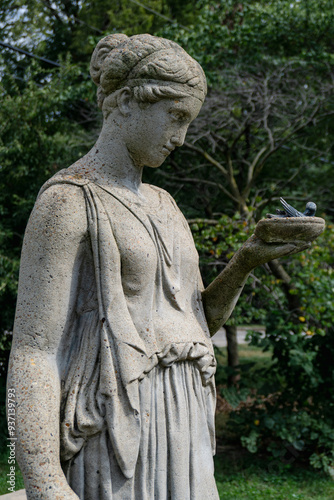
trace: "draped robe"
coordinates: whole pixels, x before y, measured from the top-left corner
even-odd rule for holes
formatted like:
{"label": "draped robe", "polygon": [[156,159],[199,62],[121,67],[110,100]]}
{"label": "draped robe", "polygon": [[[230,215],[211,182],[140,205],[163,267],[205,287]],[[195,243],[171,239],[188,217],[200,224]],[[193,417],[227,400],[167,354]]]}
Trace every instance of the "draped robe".
{"label": "draped robe", "polygon": [[187,223],[170,195],[160,188],[143,184],[147,194],[151,193],[154,203],[138,201],[133,193],[118,187],[100,185],[87,178],[63,170],[50,179],[41,189],[41,193],[52,185],[70,184],[81,187],[84,193],[88,230],[85,252],[80,256],[79,275],[73,279],[75,303],[74,311],[66,326],[58,358],[61,376],[61,461],[70,485],[82,500],[169,500],[201,500],[218,498],[213,476],[215,386],[214,385],[215,359],[201,300],[201,282],[198,265],[198,255]]}

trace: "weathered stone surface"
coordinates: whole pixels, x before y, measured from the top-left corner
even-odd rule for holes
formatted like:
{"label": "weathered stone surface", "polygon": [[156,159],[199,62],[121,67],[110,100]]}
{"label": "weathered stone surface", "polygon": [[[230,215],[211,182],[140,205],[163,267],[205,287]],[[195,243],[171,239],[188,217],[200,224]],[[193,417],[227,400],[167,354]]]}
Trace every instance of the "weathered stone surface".
{"label": "weathered stone surface", "polygon": [[316,239],[325,229],[325,223],[324,219],[317,217],[306,217],[290,218],[281,218],[263,219],[258,222],[254,234],[267,243],[289,243],[297,241],[303,241],[310,242]]}
{"label": "weathered stone surface", "polygon": [[99,42],[92,57],[91,74],[98,87],[98,102],[103,114],[103,127],[95,146],[72,166],[59,172],[42,187],[27,227],[23,245],[13,346],[10,360],[8,387],[15,390],[16,412],[17,456],[24,478],[28,499],[143,500],[219,499],[213,475],[215,389],[214,384],[215,361],[210,337],[229,317],[250,271],[267,260],[298,251],[307,246],[305,242],[269,245],[253,235],[239,251],[226,268],[207,289],[203,290],[198,265],[198,257],[188,225],[171,196],[161,189],[141,183],[143,166],[158,168],[174,148],[182,145],[189,125],[199,112],[206,93],[205,75],[199,65],[174,42],[146,35],[110,35]]}

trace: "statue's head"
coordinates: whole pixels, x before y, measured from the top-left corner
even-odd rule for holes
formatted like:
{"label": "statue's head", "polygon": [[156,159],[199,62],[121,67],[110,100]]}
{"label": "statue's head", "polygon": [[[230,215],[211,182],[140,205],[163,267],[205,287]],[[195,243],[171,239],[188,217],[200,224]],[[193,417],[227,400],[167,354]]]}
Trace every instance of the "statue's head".
{"label": "statue's head", "polygon": [[206,94],[207,88],[205,75],[200,65],[177,44],[169,40],[145,34],[128,37],[123,34],[112,34],[99,41],[93,53],[90,68],[90,72],[93,80],[98,87],[97,93],[98,105],[102,110],[105,117],[116,104],[116,98],[117,92],[125,87],[129,88],[134,99],[139,103],[154,103],[164,99],[171,99],[191,96],[203,102]]}
{"label": "statue's head", "polygon": [[133,162],[138,166],[158,167],[173,150],[183,144],[189,124],[195,119],[199,112],[205,97],[207,89],[205,75],[200,65],[177,44],[169,40],[145,34],[128,37],[123,34],[114,34],[104,38],[97,44],[92,57],[90,69],[91,75],[98,88],[97,94],[99,106],[102,110],[104,118],[103,137],[107,137],[106,144],[113,140],[113,148],[125,145]]}

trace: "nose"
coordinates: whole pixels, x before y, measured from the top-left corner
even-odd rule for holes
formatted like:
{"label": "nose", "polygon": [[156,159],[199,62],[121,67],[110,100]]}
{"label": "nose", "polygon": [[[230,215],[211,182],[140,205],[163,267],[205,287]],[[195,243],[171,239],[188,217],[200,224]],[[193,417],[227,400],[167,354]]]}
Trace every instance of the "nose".
{"label": "nose", "polygon": [[171,139],[172,144],[178,147],[182,146],[184,142],[188,128],[188,126],[183,126],[185,127],[180,127],[176,133],[175,132]]}

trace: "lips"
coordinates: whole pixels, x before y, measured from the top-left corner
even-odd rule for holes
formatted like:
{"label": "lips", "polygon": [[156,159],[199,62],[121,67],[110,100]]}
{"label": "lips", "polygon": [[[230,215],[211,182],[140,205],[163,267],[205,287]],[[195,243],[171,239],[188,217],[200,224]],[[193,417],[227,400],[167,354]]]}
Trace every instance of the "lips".
{"label": "lips", "polygon": [[167,155],[168,155],[176,148],[172,147],[164,146],[162,149],[163,153]]}

